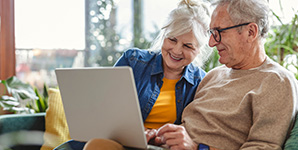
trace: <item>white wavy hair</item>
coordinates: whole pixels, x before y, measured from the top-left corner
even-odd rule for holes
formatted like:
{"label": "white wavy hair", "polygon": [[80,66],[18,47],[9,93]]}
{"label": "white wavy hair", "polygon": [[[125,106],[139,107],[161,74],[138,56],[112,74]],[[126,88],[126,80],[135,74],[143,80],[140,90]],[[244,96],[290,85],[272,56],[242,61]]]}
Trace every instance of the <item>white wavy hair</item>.
{"label": "white wavy hair", "polygon": [[265,0],[219,0],[216,2],[212,4],[215,5],[220,6],[227,5],[227,12],[228,12],[230,16],[232,21],[235,25],[243,23],[252,22],[256,23],[258,26],[259,34],[262,39],[266,38],[268,32],[270,27],[269,25],[269,21],[268,16],[270,10],[269,7],[268,2]]}
{"label": "white wavy hair", "polygon": [[196,57],[193,62],[196,65],[200,67],[204,65],[204,63],[209,57],[213,51],[208,45],[209,35],[208,37],[207,31],[209,27],[210,20],[209,3],[201,1],[183,0],[178,4],[178,7],[171,11],[166,22],[162,28],[159,34],[153,42],[150,47],[150,51],[159,51],[161,48],[165,38],[174,37],[179,36],[192,31],[199,45],[199,53]]}

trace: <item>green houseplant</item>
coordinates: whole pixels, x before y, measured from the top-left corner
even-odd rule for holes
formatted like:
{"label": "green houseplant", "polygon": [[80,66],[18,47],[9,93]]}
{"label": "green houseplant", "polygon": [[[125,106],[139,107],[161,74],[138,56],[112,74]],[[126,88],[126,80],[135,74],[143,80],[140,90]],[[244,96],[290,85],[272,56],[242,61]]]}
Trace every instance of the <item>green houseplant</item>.
{"label": "green houseplant", "polygon": [[289,70],[295,73],[296,78],[298,79],[298,26],[298,14],[294,15],[291,22],[287,24],[284,24],[277,15],[273,12],[272,11],[273,15],[277,18],[281,25],[273,26],[270,31],[265,45],[265,48],[268,55],[270,57],[277,62]]}
{"label": "green houseplant", "polygon": [[20,80],[15,76],[13,76],[5,80],[0,80],[0,84],[3,84],[6,89],[5,93],[4,94],[0,96],[0,106],[3,110],[15,113],[32,113],[45,112],[48,106],[47,105],[48,94],[47,91],[47,87],[45,84],[43,90],[43,94],[40,94],[40,93],[37,88],[33,87],[29,84],[25,83]]}

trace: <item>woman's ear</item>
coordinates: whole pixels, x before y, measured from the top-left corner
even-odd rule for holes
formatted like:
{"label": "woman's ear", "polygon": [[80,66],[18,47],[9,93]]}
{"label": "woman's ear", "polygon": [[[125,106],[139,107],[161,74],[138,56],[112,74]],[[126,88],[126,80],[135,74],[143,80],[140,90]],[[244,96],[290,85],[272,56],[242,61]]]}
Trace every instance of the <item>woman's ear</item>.
{"label": "woman's ear", "polygon": [[255,23],[251,23],[247,25],[248,31],[248,42],[252,42],[256,39],[257,39],[259,33],[257,32],[259,32],[258,29],[258,25]]}

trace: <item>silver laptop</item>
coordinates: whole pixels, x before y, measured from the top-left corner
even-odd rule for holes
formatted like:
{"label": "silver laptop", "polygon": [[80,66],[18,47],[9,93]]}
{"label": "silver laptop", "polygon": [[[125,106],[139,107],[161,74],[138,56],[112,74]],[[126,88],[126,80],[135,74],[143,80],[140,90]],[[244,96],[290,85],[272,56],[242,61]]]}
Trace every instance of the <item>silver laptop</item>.
{"label": "silver laptop", "polygon": [[131,67],[103,67],[99,68],[63,68],[55,70],[58,84],[60,90],[65,112],[66,118],[69,128],[69,132],[72,139],[80,141],[87,141],[93,138],[102,138],[115,140],[125,146],[129,147],[145,149],[150,149],[151,146],[147,145],[142,118],[139,106],[139,103],[132,71]]}

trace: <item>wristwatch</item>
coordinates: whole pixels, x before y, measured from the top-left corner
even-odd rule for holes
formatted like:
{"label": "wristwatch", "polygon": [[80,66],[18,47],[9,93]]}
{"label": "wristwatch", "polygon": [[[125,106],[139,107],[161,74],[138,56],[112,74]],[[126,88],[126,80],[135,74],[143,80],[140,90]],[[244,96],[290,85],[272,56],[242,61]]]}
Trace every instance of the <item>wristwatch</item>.
{"label": "wristwatch", "polygon": [[210,150],[209,146],[204,144],[199,144],[197,150]]}

